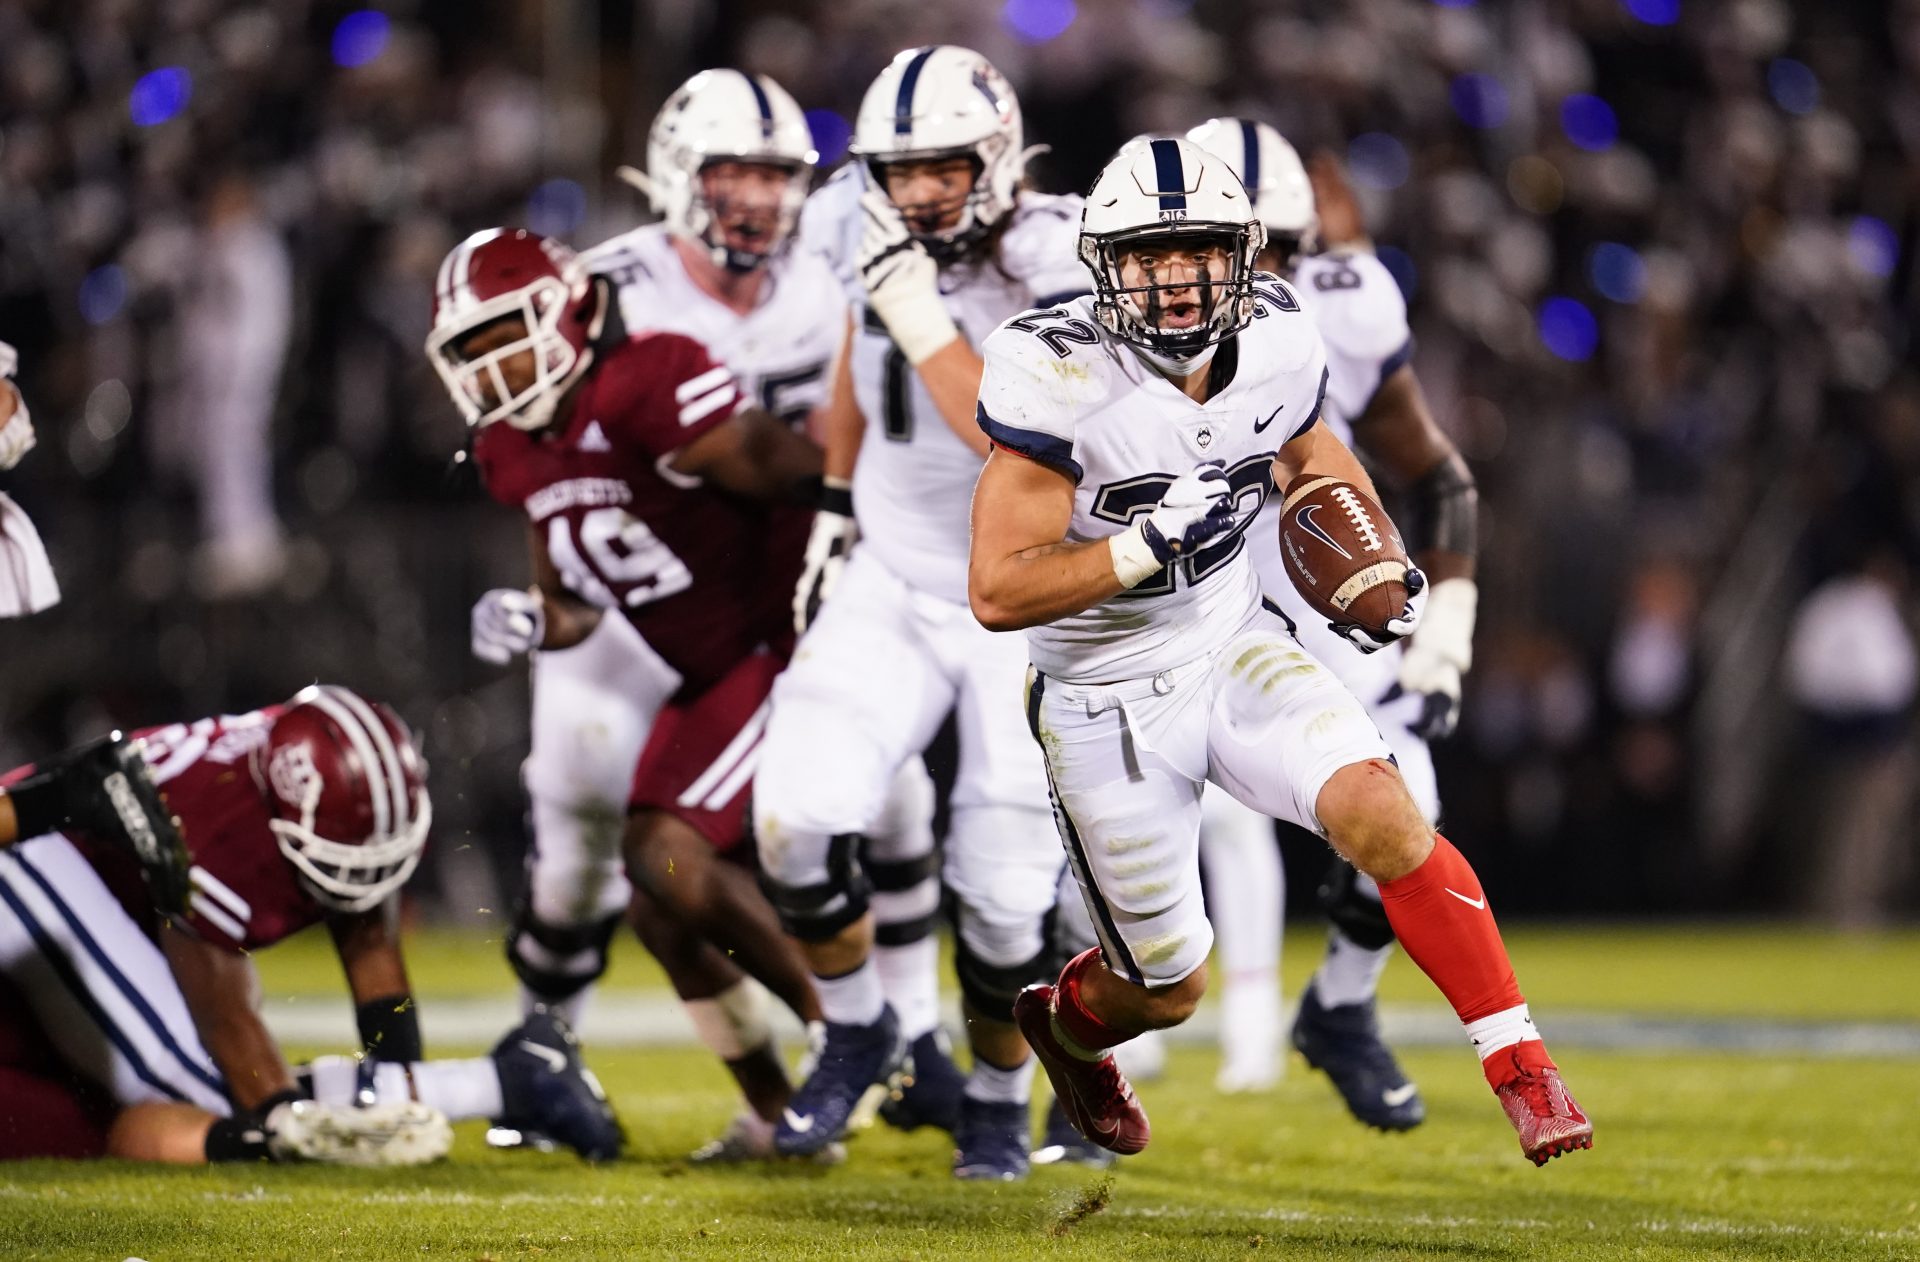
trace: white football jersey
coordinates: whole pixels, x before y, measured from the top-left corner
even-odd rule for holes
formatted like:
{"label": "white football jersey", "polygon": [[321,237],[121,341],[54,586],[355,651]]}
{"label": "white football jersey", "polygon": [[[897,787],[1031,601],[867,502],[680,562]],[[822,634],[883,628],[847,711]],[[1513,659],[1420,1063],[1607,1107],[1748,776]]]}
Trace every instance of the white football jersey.
{"label": "white football jersey", "polygon": [[[919,590],[955,603],[965,604],[970,501],[983,462],[947,425],[917,374],[867,305],[856,263],[865,220],[858,201],[867,186],[861,169],[849,164],[810,198],[802,217],[801,238],[829,258],[854,312],[851,378],[866,425],[853,488],[861,547],[869,549],[897,576]],[[943,267],[939,279],[946,307],[969,344],[978,347],[1001,322],[1021,312],[1091,291],[1092,277],[1077,257],[1080,199],[1022,192],[993,259]]]}
{"label": "white football jersey", "polygon": [[1243,628],[1259,605],[1260,591],[1241,536],[1274,489],[1272,462],[1279,448],[1317,420],[1328,388],[1327,358],[1320,335],[1291,288],[1275,277],[1256,277],[1257,314],[1249,326],[1217,352],[1211,372],[1233,371],[1230,381],[1204,404],[1195,402],[1094,321],[1091,297],[1008,321],[986,341],[979,421],[995,444],[1064,472],[1077,483],[1068,541],[1093,541],[1118,533],[1157,505],[1174,479],[1204,461],[1222,461],[1234,490],[1235,525],[1229,533],[1129,590],[1079,613],[1028,631],[1030,658],[1043,673],[1073,683],[1105,683],[1157,674],[1216,652]]}
{"label": "white football jersey", "polygon": [[[1331,430],[1347,445],[1353,446],[1352,422],[1364,413],[1382,383],[1410,359],[1414,347],[1404,297],[1393,277],[1372,253],[1329,253],[1303,259],[1293,280],[1298,294],[1321,333],[1328,353],[1329,381],[1325,418]],[[1328,620],[1308,607],[1285,570],[1279,542],[1279,502],[1277,497],[1251,529],[1249,553],[1263,590],[1295,624],[1300,641],[1370,706],[1375,705],[1397,676],[1401,651],[1397,646],[1363,656],[1328,629]]]}
{"label": "white football jersey", "polygon": [[825,260],[796,242],[770,260],[768,284],[756,309],[743,316],[702,290],[687,273],[664,223],[640,227],[596,246],[581,256],[589,271],[609,278],[614,284],[627,332],[668,331],[694,338],[735,374],[743,391],[767,411],[798,425],[827,395],[831,365],[844,328],[844,308],[837,281]]}
{"label": "white football jersey", "polygon": [[1410,359],[1414,348],[1402,290],[1382,263],[1371,253],[1329,253],[1306,258],[1298,266],[1293,283],[1309,313],[1313,316],[1326,345],[1330,375],[1327,420],[1342,441],[1352,446],[1351,423],[1363,414],[1382,383]]}

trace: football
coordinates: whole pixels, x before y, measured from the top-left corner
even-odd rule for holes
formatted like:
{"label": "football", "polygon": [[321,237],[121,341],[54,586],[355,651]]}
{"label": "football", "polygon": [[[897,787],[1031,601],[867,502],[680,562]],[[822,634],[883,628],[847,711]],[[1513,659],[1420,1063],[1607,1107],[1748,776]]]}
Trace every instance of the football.
{"label": "football", "polygon": [[1285,488],[1280,525],[1281,546],[1285,569],[1308,604],[1336,624],[1378,631],[1405,610],[1409,561],[1402,539],[1388,516],[1372,498],[1355,485],[1332,477],[1301,475]]}

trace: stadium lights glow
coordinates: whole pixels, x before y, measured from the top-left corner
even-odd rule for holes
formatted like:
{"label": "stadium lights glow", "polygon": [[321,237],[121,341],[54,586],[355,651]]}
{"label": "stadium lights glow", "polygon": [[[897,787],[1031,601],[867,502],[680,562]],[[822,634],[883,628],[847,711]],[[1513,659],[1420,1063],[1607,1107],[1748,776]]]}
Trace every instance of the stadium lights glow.
{"label": "stadium lights glow", "polygon": [[527,224],[531,230],[543,236],[564,239],[580,226],[586,215],[586,195],[582,186],[571,179],[557,178],[544,182],[536,187],[529,196],[527,208]]}
{"label": "stadium lights glow", "polygon": [[1794,115],[1805,116],[1818,107],[1821,94],[1818,78],[1808,66],[1796,60],[1782,57],[1774,59],[1767,68],[1767,83],[1769,95],[1780,108]]}
{"label": "stadium lights glow", "polygon": [[1571,362],[1583,362],[1591,358],[1598,345],[1598,327],[1592,312],[1578,300],[1562,296],[1550,297],[1541,304],[1537,316],[1537,330],[1542,344],[1557,358]]}
{"label": "stadium lights glow", "polygon": [[129,113],[133,122],[140,127],[155,126],[168,121],[179,115],[190,101],[192,89],[191,77],[183,67],[170,66],[152,70],[135,82],[129,96]]}
{"label": "stadium lights glow", "polygon": [[805,111],[805,119],[810,129],[813,146],[818,153],[820,166],[826,167],[840,160],[847,152],[852,134],[851,126],[845,118],[833,110],[821,108]]}
{"label": "stadium lights glow", "polygon": [[1867,274],[1879,277],[1890,276],[1898,265],[1899,241],[1896,232],[1886,221],[1870,215],[1859,215],[1854,218],[1849,231],[1848,246],[1849,256],[1856,267]]}
{"label": "stadium lights glow", "polygon": [[1045,43],[1062,35],[1070,28],[1077,16],[1077,8],[1073,0],[1007,0],[1002,9],[1002,19],[1016,37],[1027,43]]}
{"label": "stadium lights glow", "polygon": [[347,14],[336,24],[331,41],[331,53],[336,65],[348,68],[365,66],[375,61],[384,53],[391,37],[391,24],[386,14],[373,10],[362,10]]}
{"label": "stadium lights glow", "polygon": [[1588,257],[1588,276],[1594,290],[1614,303],[1629,304],[1638,302],[1644,293],[1646,280],[1645,264],[1638,252],[1626,245],[1614,242],[1601,242],[1592,247]]}
{"label": "stadium lights glow", "polygon": [[88,324],[98,326],[109,322],[119,315],[124,308],[128,292],[127,278],[123,268],[114,264],[105,264],[88,273],[79,287],[78,304],[81,315]]}
{"label": "stadium lights glow", "polygon": [[1680,15],[1680,0],[1623,0],[1623,6],[1634,18],[1645,24],[1655,26],[1668,26],[1676,23]]}
{"label": "stadium lights glow", "polygon": [[1618,122],[1612,107],[1600,97],[1589,94],[1571,94],[1563,100],[1560,113],[1563,131],[1570,142],[1580,149],[1592,152],[1603,151],[1611,147],[1618,138]]}
{"label": "stadium lights glow", "polygon": [[1450,90],[1450,101],[1457,115],[1470,126],[1483,129],[1497,128],[1507,121],[1509,110],[1508,95],[1504,86],[1496,77],[1483,74],[1462,74],[1453,79]]}
{"label": "stadium lights glow", "polygon": [[1368,188],[1386,190],[1400,187],[1410,176],[1411,160],[1404,146],[1393,136],[1378,131],[1355,137],[1348,145],[1347,163],[1354,182]]}

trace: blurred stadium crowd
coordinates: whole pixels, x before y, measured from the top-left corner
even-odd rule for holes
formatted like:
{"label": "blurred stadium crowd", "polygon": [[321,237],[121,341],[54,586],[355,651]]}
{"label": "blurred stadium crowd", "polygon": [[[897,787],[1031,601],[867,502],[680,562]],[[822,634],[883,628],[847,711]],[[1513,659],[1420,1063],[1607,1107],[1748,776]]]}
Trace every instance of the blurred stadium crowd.
{"label": "blurred stadium crowd", "polygon": [[1125,137],[1233,111],[1272,120],[1301,148],[1342,156],[1380,254],[1410,296],[1422,383],[1480,477],[1486,521],[1481,632],[1463,728],[1438,758],[1451,821],[1506,910],[1611,912],[1789,909],[1861,924],[1916,907],[1913,578],[1920,551],[1920,383],[1912,345],[1920,219],[1920,2],[1755,0],[1353,0],[1084,0],[540,3],[536,0],[396,0],[371,7],[307,0],[18,0],[0,8],[0,334],[18,346],[43,445],[6,483],[42,524],[68,596],[56,611],[0,629],[0,755],[8,765],[103,726],[254,707],[318,676],[391,698],[427,736],[441,832],[422,894],[460,915],[495,906],[521,848],[525,683],[467,658],[466,610],[484,588],[525,581],[519,529],[451,463],[464,434],[421,353],[433,267],[465,232],[504,221],[588,244],[636,221],[644,209],[608,173],[642,157],[651,110],[693,69],[732,64],[771,73],[808,108],[824,168],[841,158],[859,93],[897,48],[944,40],[980,48],[1019,88],[1041,188],[1077,192]]}

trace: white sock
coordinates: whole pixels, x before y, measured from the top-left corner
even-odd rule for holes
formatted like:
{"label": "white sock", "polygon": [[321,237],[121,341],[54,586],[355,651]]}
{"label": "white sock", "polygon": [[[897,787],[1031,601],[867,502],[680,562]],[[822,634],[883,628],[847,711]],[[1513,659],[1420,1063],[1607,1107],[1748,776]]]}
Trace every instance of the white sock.
{"label": "white sock", "polygon": [[[451,1121],[498,1117],[504,1110],[497,1068],[489,1057],[404,1063],[384,1062],[377,1065],[372,1079],[377,1101],[382,1104],[415,1100],[441,1110]],[[320,1075],[315,1073],[316,1099],[320,1097]]]}
{"label": "white sock", "polygon": [[851,972],[832,978],[816,976],[814,980],[820,997],[822,1013],[828,1022],[863,1026],[871,1024],[879,1019],[886,1004],[878,971],[870,957]]}
{"label": "white sock", "polygon": [[752,979],[743,979],[711,998],[682,1000],[683,1007],[694,1025],[701,1042],[723,1061],[734,1061],[767,1045],[773,1037],[766,1016],[766,991]]}
{"label": "white sock", "polygon": [[1376,995],[1380,977],[1392,952],[1392,945],[1375,950],[1359,946],[1337,928],[1330,932],[1328,952],[1313,978],[1313,986],[1323,1007],[1335,1007],[1370,1002]]}
{"label": "white sock", "polygon": [[536,1005],[543,1005],[550,1011],[560,1016],[569,1027],[577,1031],[586,1006],[594,987],[591,983],[565,1000],[555,1001],[547,1000],[523,985],[520,991],[522,1016],[531,1013]]}
{"label": "white sock", "polygon": [[995,1066],[976,1055],[973,1067],[964,1086],[964,1094],[977,1101],[989,1103],[1027,1103],[1031,1097],[1031,1086],[1036,1064],[1035,1058],[1029,1054],[1018,1067],[1006,1069]]}
{"label": "white sock", "polygon": [[873,960],[886,1002],[896,1011],[905,1040],[910,1042],[935,1028],[939,1020],[938,963],[938,939],[930,934],[919,941],[901,946],[876,945]]}
{"label": "white sock", "polygon": [[1463,1025],[1482,1063],[1501,1050],[1525,1041],[1541,1039],[1525,1003]]}
{"label": "white sock", "polygon": [[1223,1055],[1228,1065],[1242,1071],[1271,1069],[1279,1063],[1281,1037],[1279,977],[1275,971],[1258,970],[1246,973],[1227,973],[1221,992],[1221,1016],[1220,1039]]}

